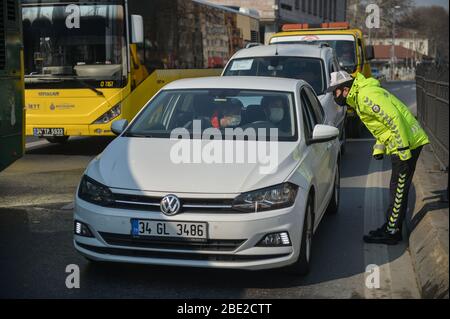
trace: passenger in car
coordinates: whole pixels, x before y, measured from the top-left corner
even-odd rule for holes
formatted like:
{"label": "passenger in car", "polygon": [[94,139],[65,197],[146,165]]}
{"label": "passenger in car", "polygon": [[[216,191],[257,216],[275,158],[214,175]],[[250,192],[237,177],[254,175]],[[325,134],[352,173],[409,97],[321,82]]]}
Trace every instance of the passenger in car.
{"label": "passenger in car", "polygon": [[242,119],[242,112],[243,106],[241,102],[237,100],[229,99],[221,105],[219,104],[218,108],[214,113],[211,119],[211,123],[213,127],[218,129],[223,128],[237,127],[237,126],[241,125]]}

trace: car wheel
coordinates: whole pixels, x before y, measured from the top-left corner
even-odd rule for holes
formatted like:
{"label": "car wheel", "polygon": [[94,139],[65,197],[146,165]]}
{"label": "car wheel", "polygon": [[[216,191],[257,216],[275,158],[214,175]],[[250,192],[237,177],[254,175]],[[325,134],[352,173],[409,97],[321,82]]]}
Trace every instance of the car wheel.
{"label": "car wheel", "polygon": [[314,226],[314,207],[312,197],[308,201],[307,205],[300,246],[301,246],[299,256],[296,262],[292,265],[287,268],[288,273],[299,275],[303,276],[308,274],[310,270],[310,263],[311,259],[312,245]]}
{"label": "car wheel", "polygon": [[333,193],[327,208],[327,214],[337,214],[339,210],[340,196],[340,166],[338,162],[334,181],[333,189]]}
{"label": "car wheel", "polygon": [[61,137],[50,137],[45,139],[50,143],[55,144],[65,144],[69,139],[69,137],[68,136],[65,136]]}

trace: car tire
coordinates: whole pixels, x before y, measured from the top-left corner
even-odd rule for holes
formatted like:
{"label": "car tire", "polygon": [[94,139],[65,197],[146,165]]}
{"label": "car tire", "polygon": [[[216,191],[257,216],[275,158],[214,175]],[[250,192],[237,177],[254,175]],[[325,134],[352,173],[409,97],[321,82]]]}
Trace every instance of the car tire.
{"label": "car tire", "polygon": [[328,214],[333,215],[337,214],[339,210],[340,198],[340,165],[338,161],[337,166],[337,168],[336,173],[334,179],[333,189],[333,193],[330,199],[326,212]]}
{"label": "car tire", "polygon": [[314,206],[312,196],[310,196],[307,205],[305,216],[305,221],[304,221],[299,255],[297,261],[292,265],[286,268],[287,272],[290,274],[304,276],[308,274],[310,270],[311,255],[314,223]]}
{"label": "car tire", "polygon": [[69,137],[68,136],[65,136],[61,137],[50,137],[45,139],[50,143],[55,144],[66,144],[69,139]]}

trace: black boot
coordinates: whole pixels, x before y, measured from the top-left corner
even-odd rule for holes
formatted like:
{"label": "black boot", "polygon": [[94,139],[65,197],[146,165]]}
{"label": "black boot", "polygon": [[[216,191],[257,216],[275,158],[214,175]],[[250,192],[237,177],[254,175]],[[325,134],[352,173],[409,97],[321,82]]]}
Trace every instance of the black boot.
{"label": "black boot", "polygon": [[363,238],[364,242],[366,243],[373,244],[377,244],[396,245],[403,240],[401,231],[397,231],[397,232],[393,234],[389,232],[386,230],[386,226],[383,226],[383,227],[371,232]]}
{"label": "black boot", "polygon": [[[385,224],[376,230],[371,231],[370,230],[369,235],[374,236],[372,235],[380,234],[382,232],[386,232],[387,226],[387,224]],[[403,233],[401,228],[399,231],[400,239],[400,241],[403,241],[403,235],[402,235]]]}

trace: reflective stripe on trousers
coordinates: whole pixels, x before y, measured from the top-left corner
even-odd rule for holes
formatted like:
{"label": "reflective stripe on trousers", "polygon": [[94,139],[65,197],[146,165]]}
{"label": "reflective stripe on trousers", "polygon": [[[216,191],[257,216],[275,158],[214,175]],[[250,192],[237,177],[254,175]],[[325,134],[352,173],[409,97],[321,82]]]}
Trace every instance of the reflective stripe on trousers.
{"label": "reflective stripe on trousers", "polygon": [[392,168],[392,174],[390,186],[390,204],[387,213],[387,230],[392,233],[394,233],[401,230],[406,215],[408,203],[408,197],[414,174],[418,158],[419,158],[422,148],[422,147],[412,151],[412,158],[407,161],[402,161],[399,156],[391,156]]}

